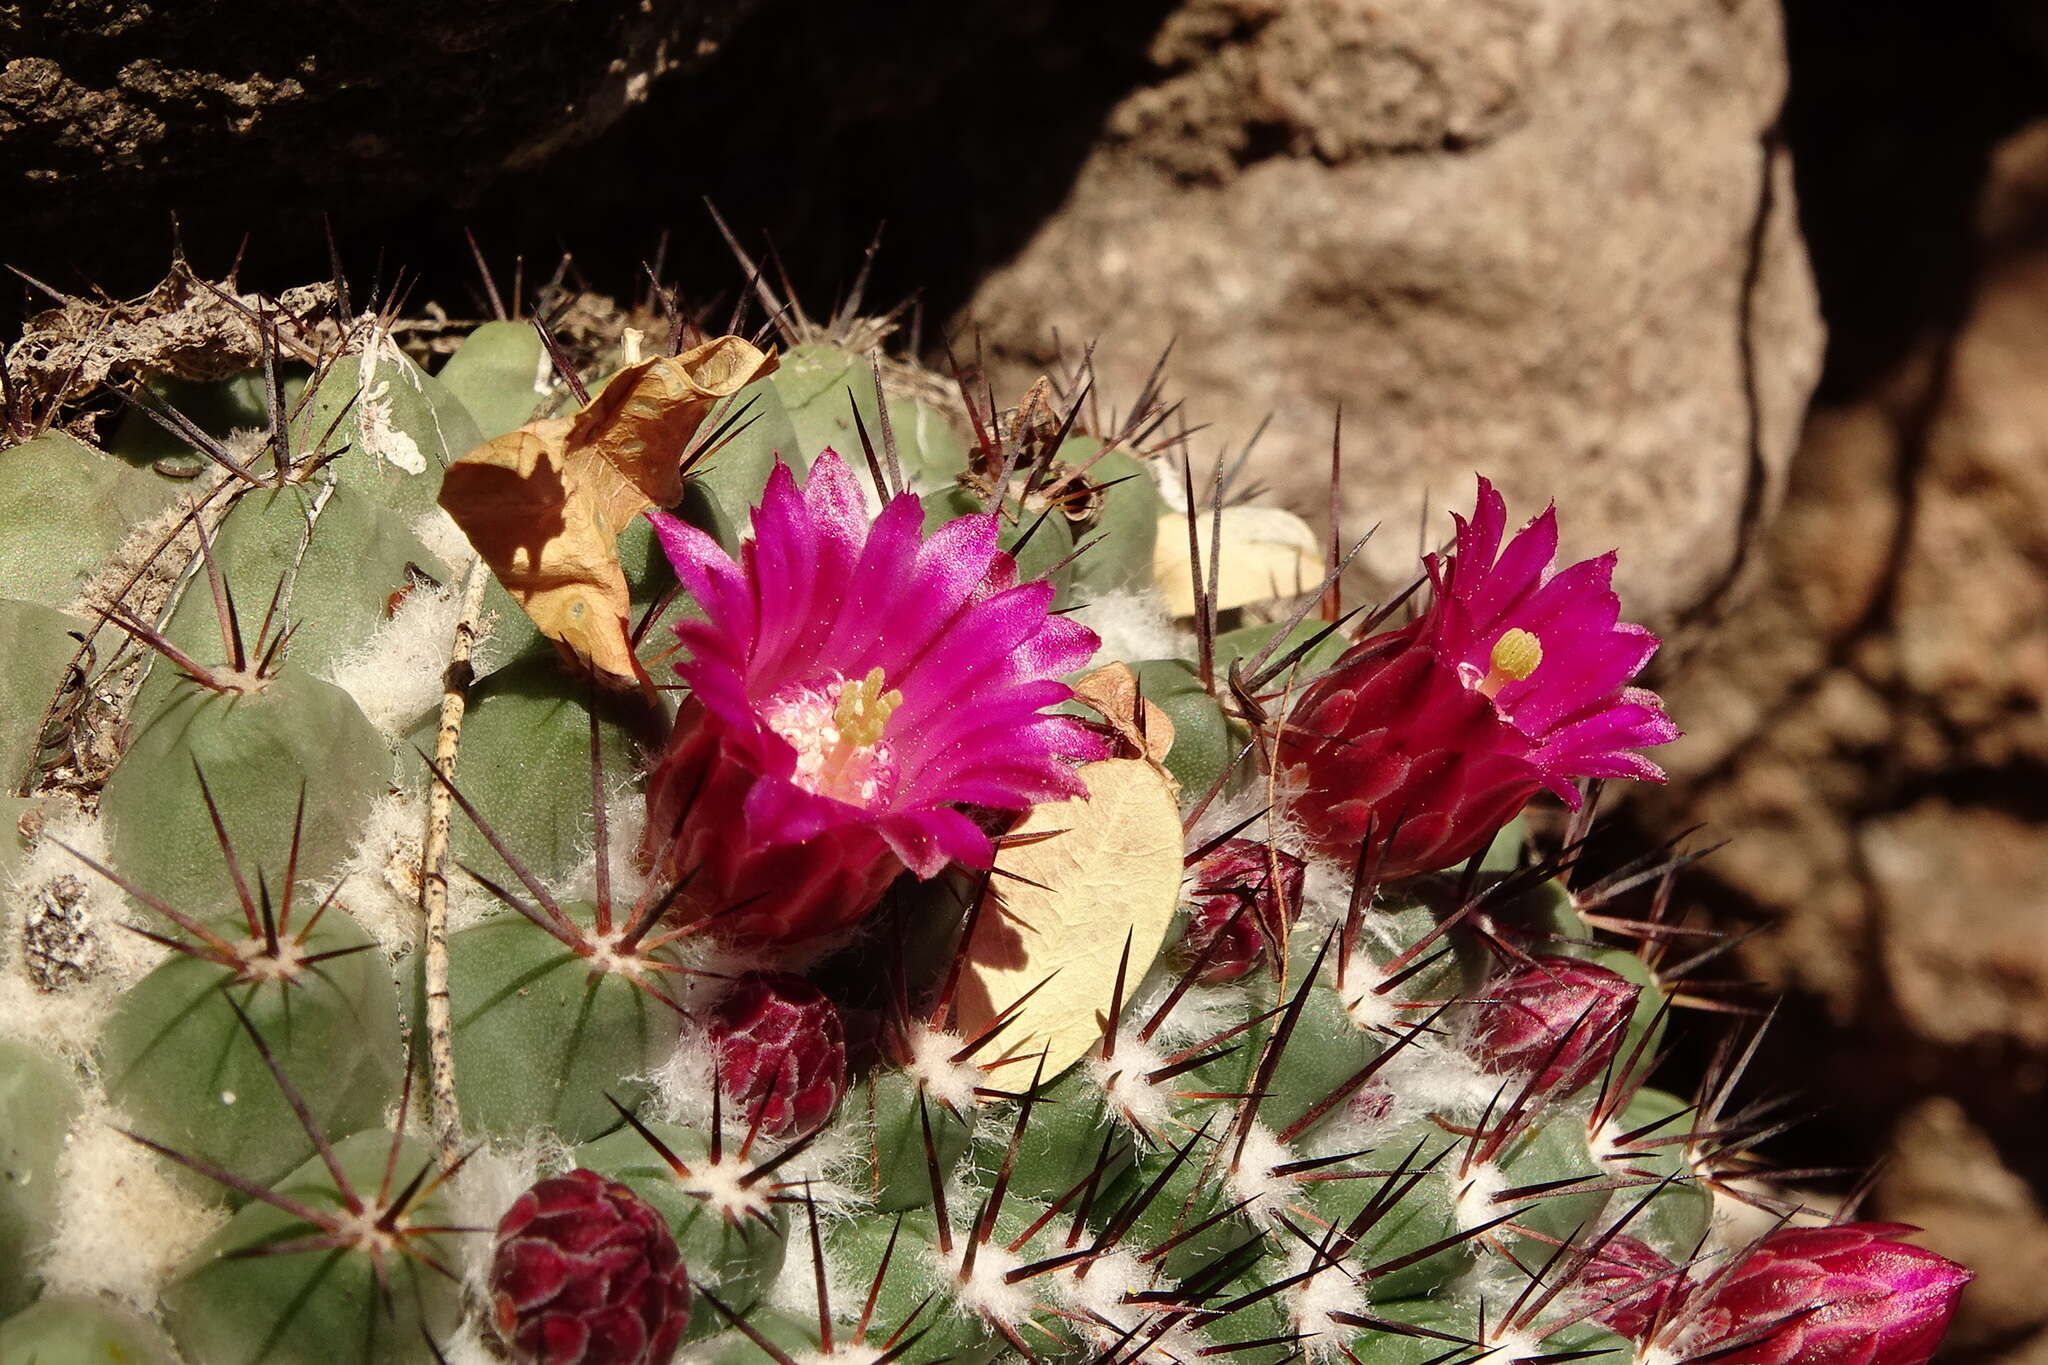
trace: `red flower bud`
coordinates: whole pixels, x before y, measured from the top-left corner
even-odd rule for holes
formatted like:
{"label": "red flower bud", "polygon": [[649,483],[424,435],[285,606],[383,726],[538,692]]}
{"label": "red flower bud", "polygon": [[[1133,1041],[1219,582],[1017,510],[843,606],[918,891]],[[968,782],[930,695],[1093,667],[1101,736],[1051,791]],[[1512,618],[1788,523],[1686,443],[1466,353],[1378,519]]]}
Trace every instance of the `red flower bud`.
{"label": "red flower bud", "polygon": [[[1189,959],[1206,961],[1200,979],[1204,984],[1218,984],[1241,978],[1269,959],[1269,938],[1284,933],[1298,911],[1305,869],[1302,859],[1254,840],[1234,838],[1225,841],[1189,868],[1192,913],[1183,941]],[[1272,875],[1278,865],[1277,896]]]}
{"label": "red flower bud", "polygon": [[1784,1228],[1765,1237],[1733,1269],[1696,1271],[1702,1282],[1689,1289],[1687,1306],[1673,1333],[1674,1349],[1687,1358],[1712,1357],[1729,1365],[1923,1365],[1937,1349],[1972,1272],[1935,1253],[1896,1239],[1913,1228],[1896,1224],[1864,1223],[1818,1228]]}
{"label": "red flower bud", "polygon": [[1474,1007],[1477,1017],[1471,1043],[1486,1070],[1497,1073],[1538,1073],[1535,1091],[1570,1094],[1598,1080],[1621,1044],[1641,989],[1610,969],[1574,957],[1540,956],[1490,982]]}
{"label": "red flower bud", "polygon": [[689,1321],[690,1288],[675,1239],[661,1216],[628,1188],[583,1168],[538,1183],[520,1195],[498,1225],[490,1279],[496,1328],[521,1365],[667,1365]]}
{"label": "red flower bud", "polygon": [[750,1125],[759,1113],[759,1131],[778,1137],[815,1129],[829,1119],[843,1092],[847,1075],[843,1021],[833,1002],[803,978],[786,973],[756,972],[741,976],[720,999],[708,1019],[709,1040],[718,1063],[720,1086],[727,1101]]}
{"label": "red flower bud", "polygon": [[1601,1305],[1592,1313],[1593,1319],[1620,1336],[1638,1340],[1661,1321],[1662,1310],[1683,1281],[1672,1262],[1655,1249],[1633,1237],[1618,1234],[1606,1241],[1578,1273],[1578,1284],[1590,1306]]}

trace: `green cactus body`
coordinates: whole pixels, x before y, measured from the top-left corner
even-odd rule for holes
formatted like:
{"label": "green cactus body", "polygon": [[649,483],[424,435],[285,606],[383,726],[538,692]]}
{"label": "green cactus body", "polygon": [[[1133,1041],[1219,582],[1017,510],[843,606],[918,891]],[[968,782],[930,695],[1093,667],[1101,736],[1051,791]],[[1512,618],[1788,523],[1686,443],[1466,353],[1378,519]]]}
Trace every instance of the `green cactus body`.
{"label": "green cactus body", "polygon": [[[533,418],[546,393],[545,383],[553,374],[541,336],[529,322],[495,321],[485,323],[469,334],[436,376],[447,396],[457,401],[473,420],[480,440],[488,441],[513,431]],[[465,449],[447,452],[452,459],[467,453]]]}
{"label": "green cactus body", "polygon": [[398,514],[408,524],[435,511],[441,470],[483,442],[476,420],[444,384],[387,343],[341,357],[313,384],[311,397],[298,407],[291,434],[295,456],[338,454],[334,464],[343,483]]}
{"label": "green cactus body", "polygon": [[139,525],[150,521],[191,484],[135,469],[116,456],[103,453],[62,432],[52,432],[0,454],[0,550],[0,597],[60,608],[72,603]]}
{"label": "green cactus body", "polygon": [[[576,1149],[576,1164],[628,1185],[661,1213],[674,1233],[695,1287],[733,1310],[752,1315],[782,1270],[789,1249],[790,1222],[786,1206],[773,1202],[775,1185],[770,1175],[749,1179],[748,1162],[735,1151],[723,1151],[714,1163],[708,1139],[699,1130],[652,1122],[643,1130],[626,1127]],[[713,1335],[725,1326],[716,1310],[694,1315],[689,1331],[692,1339]],[[669,1162],[670,1155],[685,1165],[689,1174],[678,1172]]]}
{"label": "green cactus body", "polygon": [[779,458],[798,466],[804,446],[795,430],[774,376],[746,385],[713,416],[718,422],[733,421],[734,429],[689,471],[681,515],[716,538],[730,552],[736,552],[756,504]]}
{"label": "green cactus body", "polygon": [[[401,1237],[377,1226],[394,1199],[431,1161],[424,1149],[406,1140],[395,1151],[389,1133],[365,1131],[334,1145],[334,1157],[364,1210],[353,1211],[323,1160],[315,1157],[275,1184],[274,1193],[323,1218],[317,1225],[265,1202],[251,1202],[195,1251],[163,1295],[167,1326],[185,1358],[217,1365],[339,1365],[429,1362],[434,1355],[429,1343],[452,1335],[460,1308],[460,1286],[441,1269],[456,1264],[447,1234],[415,1233]],[[402,1228],[446,1226],[457,1220],[437,1192],[412,1201],[396,1224]]]}
{"label": "green cactus body", "polygon": [[1203,686],[1195,668],[1183,660],[1171,659],[1136,662],[1133,666],[1143,697],[1157,705],[1174,725],[1174,743],[1163,761],[1187,800],[1199,799],[1230,772],[1235,747],[1219,701]]}
{"label": "green cactus body", "polygon": [[[849,457],[858,468],[863,462],[862,426],[879,454],[883,447],[879,398],[868,358],[828,344],[808,341],[788,350],[770,381],[779,394],[799,446],[807,459],[830,447]],[[960,428],[950,417],[915,399],[891,395],[886,404],[900,463],[914,488],[931,488],[951,479],[965,464],[966,446]]]}
{"label": "green cactus body", "polygon": [[162,1329],[139,1314],[103,1300],[80,1296],[47,1296],[0,1323],[0,1361],[22,1362],[26,1365],[176,1365],[176,1352]]}
{"label": "green cactus body", "polygon": [[0,655],[0,719],[0,781],[10,786],[25,774],[37,756],[48,709],[63,688],[69,664],[79,648],[78,637],[90,629],[84,620],[36,603],[0,600],[0,637],[8,641],[5,653]]}
{"label": "green cactus body", "polygon": [[[590,707],[594,700],[598,709],[600,753],[606,773],[626,779],[636,768],[632,726],[642,722],[632,705],[565,674],[551,653],[523,658],[491,674],[472,689],[456,783],[483,822],[516,855],[529,874],[556,884],[589,855],[593,838]],[[496,881],[511,884],[513,875],[475,821],[458,820],[450,831],[455,860]],[[433,753],[439,710],[421,717],[408,738],[422,752]]]}
{"label": "green cactus body", "polygon": [[[632,969],[606,970],[517,914],[505,912],[449,936],[449,984],[458,1097],[466,1123],[478,1132],[512,1139],[536,1130],[551,1131],[571,1143],[591,1140],[622,1122],[611,1101],[634,1107],[649,1093],[644,1077],[666,1054],[677,1034],[678,1014],[634,983]],[[564,911],[578,927],[592,924],[589,907],[568,906]],[[659,990],[666,984],[651,970],[642,977]]]}
{"label": "green cactus body", "polygon": [[277,953],[268,953],[240,922],[219,922],[219,933],[245,950],[241,972],[200,957],[173,956],[123,995],[100,1040],[99,1066],[109,1096],[138,1133],[262,1183],[276,1179],[311,1155],[314,1143],[279,1090],[236,1012],[245,1014],[331,1139],[378,1125],[398,1097],[402,1068],[396,991],[375,943],[343,911],[330,907],[304,936],[287,935]]}
{"label": "green cactus body", "polygon": [[67,1068],[20,1043],[0,1039],[0,1112],[7,1116],[0,1128],[0,1312],[11,1312],[30,1300],[37,1284],[33,1272],[36,1255],[53,1230],[59,1192],[57,1169],[68,1132],[81,1106],[78,1089]]}
{"label": "green cactus body", "polygon": [[1077,436],[1063,443],[1058,456],[1072,469],[1084,470],[1088,484],[1102,490],[1099,504],[1088,521],[1073,528],[1075,543],[1092,544],[1074,563],[1073,589],[1083,600],[1105,590],[1134,591],[1150,587],[1154,549],[1162,506],[1154,477],[1146,465],[1126,451],[1113,449],[1101,454],[1101,441]]}
{"label": "green cactus body", "polygon": [[[326,677],[337,660],[361,647],[390,618],[394,603],[422,583],[446,582],[450,571],[389,511],[347,486],[297,485],[248,491],[240,497],[212,542],[211,553],[226,590],[232,597],[247,654],[253,658],[268,640],[290,631],[280,657],[304,673]],[[219,610],[203,573],[188,588],[164,630],[165,637],[204,664],[226,664]],[[147,718],[178,685],[177,669],[159,662],[134,707],[137,716]],[[259,643],[258,628],[268,618],[270,635]]]}
{"label": "green cactus body", "polygon": [[207,916],[235,905],[237,894],[202,795],[202,776],[241,864],[280,879],[291,862],[296,810],[303,794],[304,818],[298,824],[297,876],[310,883],[330,877],[348,857],[372,803],[388,789],[391,758],[383,740],[342,690],[288,667],[247,691],[214,692],[181,680],[160,708],[138,724],[126,754],[102,791],[100,813],[107,823],[117,868],[139,888],[189,913]]}

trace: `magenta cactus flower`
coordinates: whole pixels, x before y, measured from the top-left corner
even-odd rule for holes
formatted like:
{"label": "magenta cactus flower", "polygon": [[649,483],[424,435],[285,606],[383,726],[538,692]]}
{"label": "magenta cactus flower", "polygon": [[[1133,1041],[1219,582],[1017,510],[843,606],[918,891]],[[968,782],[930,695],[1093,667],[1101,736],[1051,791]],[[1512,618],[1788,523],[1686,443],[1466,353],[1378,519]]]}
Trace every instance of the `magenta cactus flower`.
{"label": "magenta cactus flower", "polygon": [[1548,788],[1576,808],[1581,777],[1663,781],[1662,769],[1633,750],[1669,742],[1679,734],[1654,694],[1630,685],[1660,644],[1644,627],[1619,621],[1619,601],[1611,587],[1614,553],[1553,570],[1558,534],[1553,506],[1503,544],[1507,510],[1500,494],[1482,477],[1473,516],[1456,520],[1456,545],[1449,558],[1426,557],[1433,595],[1425,614],[1407,626],[1377,634],[1354,646],[1295,706],[1282,737],[1279,760],[1292,785],[1288,808],[1319,853],[1350,861],[1365,844],[1369,867],[1388,879],[1448,867],[1473,855],[1539,791]]}
{"label": "magenta cactus flower", "polygon": [[1183,940],[1183,951],[1191,961],[1203,961],[1200,981],[1216,985],[1243,977],[1270,959],[1269,940],[1284,936],[1300,906],[1306,864],[1299,857],[1254,840],[1235,838],[1226,840],[1188,867],[1190,916]]}
{"label": "magenta cactus flower", "polygon": [[1585,960],[1561,955],[1538,956],[1490,981],[1475,1004],[1471,1046],[1488,1072],[1534,1075],[1533,1092],[1571,1094],[1597,1081],[1619,1048],[1640,994],[1640,987],[1608,968]]}
{"label": "magenta cactus flower", "polygon": [[1899,1240],[1900,1235],[1918,1230],[1901,1224],[1861,1223],[1819,1228],[1784,1228],[1765,1237],[1738,1263],[1688,1288],[1684,1307],[1669,1329],[1671,1352],[1688,1359],[1710,1358],[1733,1365],[1923,1365],[1938,1347],[1972,1272],[1940,1255]]}
{"label": "magenta cactus flower", "polygon": [[675,628],[689,655],[677,670],[690,688],[669,748],[651,775],[644,859],[659,875],[683,883],[675,916],[683,923],[705,920],[728,939],[768,943],[801,941],[857,922],[904,868],[928,879],[955,862],[979,868],[993,860],[992,841],[963,807],[1014,810],[1083,791],[1071,765],[1103,753],[1099,740],[1077,720],[1045,712],[1071,695],[1060,676],[1086,663],[1099,643],[1091,631],[1050,612],[1054,590],[1046,581],[1018,583],[992,515],[961,516],[924,537],[922,504],[904,492],[871,519],[857,483],[837,453],[826,450],[800,490],[788,465],[779,463],[752,518],[752,534],[736,564],[709,536],[673,516],[649,513],[662,545],[703,616]]}
{"label": "magenta cactus flower", "polygon": [[690,1320],[690,1287],[677,1244],[664,1219],[629,1188],[584,1168],[537,1182],[516,1199],[497,1227],[490,1278],[494,1324],[520,1365],[668,1365]]}
{"label": "magenta cactus flower", "polygon": [[846,1053],[843,1021],[834,1003],[805,979],[788,973],[752,972],[741,975],[714,1005],[706,1024],[723,1094],[745,1120],[769,1136],[782,1137],[815,1129],[829,1120],[846,1086]]}

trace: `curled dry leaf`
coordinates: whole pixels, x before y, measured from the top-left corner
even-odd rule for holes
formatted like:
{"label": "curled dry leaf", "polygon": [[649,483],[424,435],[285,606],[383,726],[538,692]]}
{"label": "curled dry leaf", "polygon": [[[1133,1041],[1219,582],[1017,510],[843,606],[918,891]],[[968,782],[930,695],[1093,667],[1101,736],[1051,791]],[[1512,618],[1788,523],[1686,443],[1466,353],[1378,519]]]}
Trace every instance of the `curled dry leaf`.
{"label": "curled dry leaf", "polygon": [[1073,684],[1074,699],[1098,712],[1122,740],[1126,756],[1142,756],[1157,764],[1162,762],[1170,751],[1175,737],[1174,725],[1166,713],[1148,698],[1141,698],[1138,678],[1128,664],[1118,661],[1094,670]]}
{"label": "curled dry leaf", "polygon": [[1175,911],[1182,874],[1182,829],[1174,796],[1163,773],[1145,759],[1109,759],[1079,768],[1088,795],[1035,806],[998,853],[994,878],[969,943],[957,1001],[959,1027],[971,1037],[1031,992],[995,1046],[1005,1056],[1035,1058],[1044,1050],[1044,1075],[1050,1079],[1087,1053],[1100,1039],[1127,937],[1131,945],[1125,991],[1133,990],[1159,953]]}
{"label": "curled dry leaf", "polygon": [[[1222,611],[1309,591],[1320,585],[1324,575],[1323,548],[1315,531],[1300,517],[1278,508],[1229,505],[1222,510],[1220,521],[1221,560],[1217,575],[1215,610]],[[1154,557],[1154,581],[1173,617],[1193,616],[1197,601],[1185,513],[1173,512],[1161,517]],[[1196,516],[1204,588],[1216,549],[1212,541],[1212,512],[1198,509]]]}
{"label": "curled dry leaf", "polygon": [[716,405],[752,381],[774,372],[776,357],[736,335],[706,342],[676,357],[660,356],[624,368],[577,416],[533,421],[468,453],[446,470],[439,501],[541,632],[608,682],[649,685],[629,643],[630,594],[615,546],[620,531],[648,509],[673,507],[683,498],[683,452]]}

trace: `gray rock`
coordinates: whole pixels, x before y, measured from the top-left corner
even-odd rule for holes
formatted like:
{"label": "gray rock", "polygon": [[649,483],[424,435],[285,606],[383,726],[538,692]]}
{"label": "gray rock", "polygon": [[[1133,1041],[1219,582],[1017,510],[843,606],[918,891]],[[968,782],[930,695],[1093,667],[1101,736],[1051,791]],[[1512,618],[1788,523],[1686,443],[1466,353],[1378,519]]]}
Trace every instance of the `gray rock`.
{"label": "gray rock", "polygon": [[1101,338],[1095,359],[1106,393],[1130,393],[1168,339],[1176,339],[1173,373],[1207,439],[1241,442],[1272,413],[1254,472],[1304,513],[1324,507],[1331,415],[1346,410],[1347,530],[1388,527],[1367,555],[1383,583],[1411,573],[1418,518],[1427,499],[1432,538],[1449,528],[1440,511],[1469,500],[1475,470],[1496,478],[1519,514],[1559,500],[1570,551],[1584,555],[1626,543],[1621,585],[1632,615],[1666,627],[1713,602],[1731,582],[1779,495],[1823,340],[1783,162],[1765,141],[1785,84],[1776,5],[1695,0],[1482,0],[1448,7],[1432,0],[1190,0],[1160,29],[1150,51],[1157,78],[1118,102],[1064,205],[967,306],[1013,385],[1047,365],[1046,337]]}

